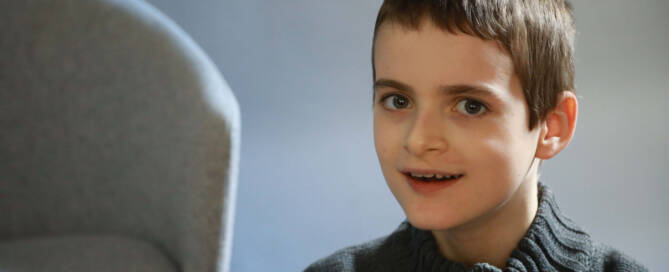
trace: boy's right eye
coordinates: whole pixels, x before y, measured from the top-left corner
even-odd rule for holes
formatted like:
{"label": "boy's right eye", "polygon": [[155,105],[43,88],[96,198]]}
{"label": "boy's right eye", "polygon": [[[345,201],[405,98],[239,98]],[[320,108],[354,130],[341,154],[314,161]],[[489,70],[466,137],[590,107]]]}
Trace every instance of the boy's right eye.
{"label": "boy's right eye", "polygon": [[397,110],[407,108],[409,107],[410,102],[408,98],[404,96],[397,94],[393,94],[383,97],[381,101],[381,102],[386,109]]}

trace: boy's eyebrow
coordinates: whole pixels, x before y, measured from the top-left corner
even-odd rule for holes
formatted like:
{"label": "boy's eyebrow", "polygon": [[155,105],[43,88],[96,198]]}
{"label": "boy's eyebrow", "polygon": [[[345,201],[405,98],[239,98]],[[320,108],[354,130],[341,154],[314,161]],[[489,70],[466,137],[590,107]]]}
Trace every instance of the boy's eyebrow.
{"label": "boy's eyebrow", "polygon": [[[479,86],[464,84],[457,84],[455,85],[451,85],[441,86],[439,89],[443,94],[453,96],[465,94],[479,95],[489,97],[493,99],[500,100],[500,99],[496,93],[488,88],[483,86]],[[379,88],[384,87],[388,87],[407,92],[411,93],[415,93],[412,87],[404,83],[395,80],[389,79],[379,79],[374,82],[374,93]]]}
{"label": "boy's eyebrow", "polygon": [[378,88],[384,87],[388,87],[407,92],[414,93],[414,90],[408,85],[398,81],[389,79],[379,79],[374,82],[373,87],[375,93]]}

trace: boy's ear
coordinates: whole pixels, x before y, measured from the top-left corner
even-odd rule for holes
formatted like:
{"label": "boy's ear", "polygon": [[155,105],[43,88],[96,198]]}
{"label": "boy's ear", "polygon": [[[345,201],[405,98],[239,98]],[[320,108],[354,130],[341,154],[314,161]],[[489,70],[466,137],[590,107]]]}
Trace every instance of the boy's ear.
{"label": "boy's ear", "polygon": [[539,123],[540,127],[540,136],[535,156],[538,158],[545,160],[552,158],[564,149],[568,144],[572,138],[575,130],[578,112],[578,104],[577,99],[574,93],[570,91],[563,91],[560,94],[555,108],[548,113],[544,121]]}

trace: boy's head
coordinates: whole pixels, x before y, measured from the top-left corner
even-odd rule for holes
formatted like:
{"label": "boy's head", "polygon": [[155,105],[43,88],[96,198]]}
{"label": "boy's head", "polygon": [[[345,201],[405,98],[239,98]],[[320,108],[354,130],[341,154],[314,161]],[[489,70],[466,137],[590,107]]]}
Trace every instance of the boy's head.
{"label": "boy's head", "polygon": [[[564,90],[574,91],[574,64],[573,57],[575,33],[572,16],[572,8],[569,2],[565,0],[530,1],[518,0],[385,0],[380,8],[374,29],[373,50],[374,50],[379,29],[382,25],[390,23],[398,25],[409,30],[418,30],[426,19],[441,29],[453,33],[460,32],[486,40],[495,41],[511,55],[515,71],[521,82],[525,98],[530,110],[530,130],[555,106],[558,94]],[[376,66],[372,55],[373,78],[376,79]]]}
{"label": "boy's head", "polygon": [[577,112],[577,103],[573,91],[573,30],[570,6],[563,1],[471,1],[385,0],[380,10],[374,32],[373,62],[374,72],[374,124],[375,146],[382,170],[390,188],[412,223],[419,228],[438,230],[479,223],[497,213],[511,214],[515,209],[536,199],[536,181],[539,161],[555,156],[566,146],[573,135]]}

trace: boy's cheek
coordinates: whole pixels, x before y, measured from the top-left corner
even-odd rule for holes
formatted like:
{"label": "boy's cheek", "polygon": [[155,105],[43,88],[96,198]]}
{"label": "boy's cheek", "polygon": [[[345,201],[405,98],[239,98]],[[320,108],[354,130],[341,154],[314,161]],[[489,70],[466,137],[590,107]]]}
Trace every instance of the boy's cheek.
{"label": "boy's cheek", "polygon": [[402,138],[402,127],[388,124],[375,123],[374,128],[374,144],[379,157],[387,157],[398,152],[398,149],[401,149],[403,145]]}

